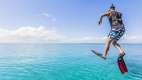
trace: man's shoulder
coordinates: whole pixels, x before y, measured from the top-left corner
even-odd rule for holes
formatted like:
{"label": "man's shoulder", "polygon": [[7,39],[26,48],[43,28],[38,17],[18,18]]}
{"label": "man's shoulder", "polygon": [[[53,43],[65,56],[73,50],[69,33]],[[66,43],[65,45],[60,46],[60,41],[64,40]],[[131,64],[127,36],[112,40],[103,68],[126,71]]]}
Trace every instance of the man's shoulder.
{"label": "man's shoulder", "polygon": [[119,14],[123,14],[121,12],[117,11],[115,11]]}

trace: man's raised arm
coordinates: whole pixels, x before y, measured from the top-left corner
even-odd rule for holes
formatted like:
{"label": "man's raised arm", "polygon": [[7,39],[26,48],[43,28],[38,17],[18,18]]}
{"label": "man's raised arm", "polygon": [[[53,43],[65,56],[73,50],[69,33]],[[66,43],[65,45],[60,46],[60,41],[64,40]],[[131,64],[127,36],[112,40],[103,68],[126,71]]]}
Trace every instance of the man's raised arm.
{"label": "man's raised arm", "polygon": [[109,15],[109,11],[108,11],[103,14],[101,16],[98,24],[100,25],[102,22],[103,17],[108,16]]}

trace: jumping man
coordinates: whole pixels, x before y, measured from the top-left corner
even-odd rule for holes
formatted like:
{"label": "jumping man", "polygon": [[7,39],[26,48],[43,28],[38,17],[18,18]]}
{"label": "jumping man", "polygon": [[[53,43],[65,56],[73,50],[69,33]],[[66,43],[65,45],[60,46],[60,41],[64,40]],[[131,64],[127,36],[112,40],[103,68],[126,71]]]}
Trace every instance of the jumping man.
{"label": "jumping man", "polygon": [[125,55],[124,50],[117,41],[122,37],[125,32],[125,28],[122,20],[122,14],[120,12],[116,11],[115,6],[112,4],[108,10],[104,13],[102,14],[99,21],[99,25],[102,24],[102,19],[105,17],[107,17],[109,20],[111,28],[110,32],[105,42],[105,46],[103,56],[102,54],[102,58],[106,59],[110,46],[111,42],[113,46],[118,49],[118,50],[120,54],[119,56],[123,57]]}

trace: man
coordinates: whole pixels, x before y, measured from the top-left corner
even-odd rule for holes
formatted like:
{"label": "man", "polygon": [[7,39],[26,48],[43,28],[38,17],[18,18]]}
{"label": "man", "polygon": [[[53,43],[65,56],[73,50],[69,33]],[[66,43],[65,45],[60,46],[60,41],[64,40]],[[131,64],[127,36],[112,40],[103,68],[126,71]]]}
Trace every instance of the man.
{"label": "man", "polygon": [[111,42],[115,48],[117,48],[120,54],[119,57],[123,57],[125,55],[124,50],[117,41],[122,37],[125,31],[125,29],[122,19],[122,14],[121,13],[116,11],[115,6],[112,4],[109,9],[109,10],[102,14],[99,21],[99,26],[102,22],[102,19],[106,16],[109,20],[111,28],[111,30],[105,42],[105,46],[103,56],[102,54],[102,58],[106,59],[110,46]]}

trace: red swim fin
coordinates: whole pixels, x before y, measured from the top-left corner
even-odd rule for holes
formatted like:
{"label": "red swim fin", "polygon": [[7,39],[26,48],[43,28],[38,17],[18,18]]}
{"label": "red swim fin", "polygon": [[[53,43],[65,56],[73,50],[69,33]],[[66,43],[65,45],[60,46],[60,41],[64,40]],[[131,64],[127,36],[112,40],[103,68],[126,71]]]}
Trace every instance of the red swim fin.
{"label": "red swim fin", "polygon": [[128,72],[127,67],[124,61],[123,57],[119,57],[117,63],[118,61],[118,65],[121,72],[123,74],[126,72]]}

